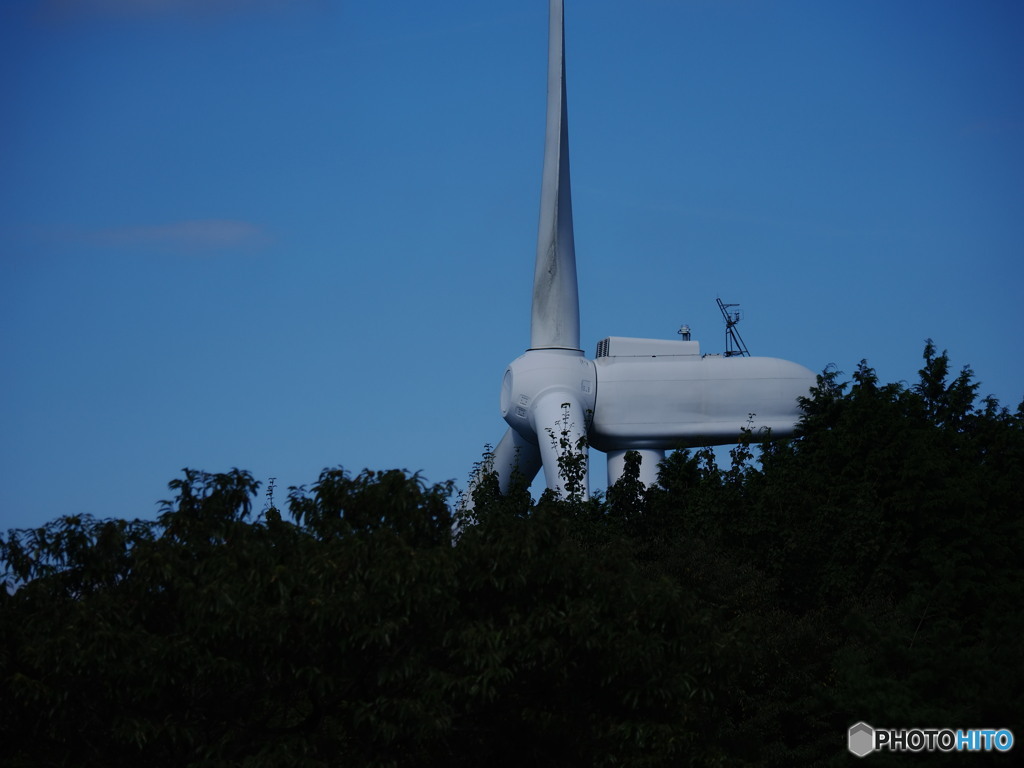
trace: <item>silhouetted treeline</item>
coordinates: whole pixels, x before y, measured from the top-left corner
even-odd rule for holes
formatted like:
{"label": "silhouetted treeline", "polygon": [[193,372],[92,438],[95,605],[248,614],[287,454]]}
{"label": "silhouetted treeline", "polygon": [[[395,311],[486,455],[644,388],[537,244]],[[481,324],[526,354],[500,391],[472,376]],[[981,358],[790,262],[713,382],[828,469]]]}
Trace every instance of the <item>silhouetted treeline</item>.
{"label": "silhouetted treeline", "polygon": [[[0,591],[0,762],[13,768],[48,766],[274,766],[832,766],[857,761],[846,751],[846,729],[858,720],[889,727],[1018,728],[1024,707],[1024,665],[1020,664],[1024,594],[1024,415],[982,398],[969,368],[954,376],[929,341],[917,384],[882,384],[864,362],[845,384],[833,369],[821,374],[794,440],[735,446],[729,466],[719,467],[711,450],[676,451],[663,466],[659,488],[643,489],[632,464],[621,482],[593,500],[531,499],[523,483],[502,497],[491,477],[476,488],[474,511],[456,521],[449,484],[431,485],[404,472],[325,470],[310,488],[291,488],[286,510],[252,511],[259,484],[244,470],[215,475],[186,469],[156,521],[63,517],[38,530],[10,531],[0,544],[7,588]],[[933,764],[1006,765],[1013,754],[919,756]],[[876,766],[903,764],[912,757],[877,753],[868,758]]]}

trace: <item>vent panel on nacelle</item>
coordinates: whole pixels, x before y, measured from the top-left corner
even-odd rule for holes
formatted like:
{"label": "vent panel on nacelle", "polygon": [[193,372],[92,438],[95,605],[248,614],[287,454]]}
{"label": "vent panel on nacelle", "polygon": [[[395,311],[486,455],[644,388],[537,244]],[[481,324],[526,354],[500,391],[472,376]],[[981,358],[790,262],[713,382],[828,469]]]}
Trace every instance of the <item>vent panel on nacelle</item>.
{"label": "vent panel on nacelle", "polygon": [[674,357],[700,357],[700,346],[698,341],[684,341],[610,336],[598,342],[596,357],[661,357],[665,356]]}

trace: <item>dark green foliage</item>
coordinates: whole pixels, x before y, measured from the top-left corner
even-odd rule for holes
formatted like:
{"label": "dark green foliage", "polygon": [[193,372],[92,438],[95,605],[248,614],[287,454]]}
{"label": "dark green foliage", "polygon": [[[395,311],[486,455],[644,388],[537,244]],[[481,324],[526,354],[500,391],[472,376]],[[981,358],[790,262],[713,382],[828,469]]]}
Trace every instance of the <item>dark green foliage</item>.
{"label": "dark green foliage", "polygon": [[[714,598],[735,603],[739,621],[752,622],[748,660],[756,674],[741,683],[740,705],[734,712],[737,729],[759,746],[747,755],[756,765],[836,764],[849,760],[837,735],[857,720],[893,727],[965,727],[984,722],[1013,728],[1024,709],[1024,677],[1017,650],[1024,632],[1024,527],[1020,489],[1024,480],[1024,420],[989,399],[974,407],[975,385],[969,368],[949,382],[947,354],[938,355],[929,341],[919,385],[882,384],[863,361],[848,384],[839,383],[837,371],[825,370],[805,408],[799,439],[763,445],[758,468],[738,445],[730,469],[708,471],[708,457],[676,454],[663,469],[663,491],[651,500],[653,513],[663,518],[675,514],[680,538],[709,550],[718,564],[733,563],[732,578],[747,594]],[[870,758],[881,766],[908,758],[883,753]],[[930,763],[957,760],[956,755],[931,755]]]}
{"label": "dark green foliage", "polygon": [[[449,507],[452,484],[430,485],[403,472],[325,470],[309,489],[291,488],[287,511],[251,512],[258,485],[246,471],[212,474],[185,469],[156,522],[63,517],[38,530],[9,532],[0,544],[7,588],[0,591],[0,763],[12,766],[128,766],[828,765],[849,763],[845,731],[856,720],[892,727],[1015,727],[1024,709],[1024,671],[1019,663],[1024,577],[1020,490],[1024,477],[1024,408],[1011,413],[989,397],[980,401],[970,368],[949,381],[948,358],[928,342],[917,385],[883,384],[864,362],[846,383],[828,369],[807,401],[798,439],[761,444],[756,461],[750,433],[721,468],[710,450],[676,452],[664,463],[658,488],[642,487],[635,456],[627,456],[625,477],[602,498],[532,501],[524,481],[502,496],[493,477],[476,485],[473,515],[456,520]],[[999,755],[935,755],[928,762],[999,762]],[[891,765],[909,758],[877,753],[872,764]],[[567,469],[579,466],[571,445],[563,445]]]}

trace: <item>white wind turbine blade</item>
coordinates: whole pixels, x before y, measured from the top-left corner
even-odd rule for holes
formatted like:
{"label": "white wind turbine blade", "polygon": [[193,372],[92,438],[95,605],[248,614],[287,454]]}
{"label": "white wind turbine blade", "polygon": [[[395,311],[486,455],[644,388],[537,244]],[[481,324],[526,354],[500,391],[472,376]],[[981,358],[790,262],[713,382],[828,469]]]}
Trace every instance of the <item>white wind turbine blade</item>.
{"label": "white wind turbine blade", "polygon": [[562,0],[550,0],[547,112],[540,215],[531,322],[531,349],[579,349],[579,305],[571,206],[564,50],[564,13]]}
{"label": "white wind turbine blade", "polygon": [[[551,0],[549,6],[549,39],[545,144],[538,237],[532,305],[530,350],[520,359],[526,366],[539,365],[549,368],[544,381],[539,380],[523,394],[529,399],[529,422],[542,459],[547,487],[563,497],[576,494],[586,498],[588,491],[586,423],[593,408],[593,391],[589,384],[592,368],[580,349],[579,305],[573,230],[569,158],[564,36],[564,0]],[[564,440],[578,456],[577,476],[566,477],[563,470]],[[540,358],[535,363],[525,363],[529,357]],[[588,370],[580,377],[581,363]]]}
{"label": "white wind turbine blade", "polygon": [[523,438],[516,430],[509,428],[504,435],[494,450],[491,469],[497,474],[500,490],[503,495],[508,492],[513,475],[517,472],[523,477],[527,485],[531,483],[541,467],[542,461],[538,446]]}
{"label": "white wind turbine blade", "polygon": [[569,392],[555,390],[546,392],[539,397],[534,405],[533,416],[537,431],[539,452],[542,458],[546,485],[563,499],[575,496],[583,500],[589,498],[588,460],[586,438],[586,413],[578,398]]}
{"label": "white wind turbine blade", "polygon": [[460,512],[469,514],[474,508],[473,495],[486,474],[492,472],[496,474],[500,492],[505,495],[509,490],[513,478],[517,473],[521,475],[528,488],[543,464],[538,447],[518,433],[515,429],[509,428],[504,435],[485,463],[478,467],[476,471],[470,479],[467,489],[461,496],[458,506]]}

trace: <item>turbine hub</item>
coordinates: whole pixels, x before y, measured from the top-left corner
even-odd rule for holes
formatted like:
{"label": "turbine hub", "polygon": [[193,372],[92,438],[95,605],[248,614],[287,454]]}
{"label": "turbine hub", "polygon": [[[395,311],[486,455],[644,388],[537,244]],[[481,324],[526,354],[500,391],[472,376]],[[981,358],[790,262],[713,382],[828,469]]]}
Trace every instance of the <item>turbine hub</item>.
{"label": "turbine hub", "polygon": [[564,395],[567,403],[578,403],[584,412],[585,424],[575,427],[588,430],[592,418],[596,400],[596,371],[594,363],[579,350],[549,349],[531,349],[512,362],[505,371],[501,393],[501,413],[506,422],[522,436],[533,442],[543,439],[547,430],[557,430],[557,423],[537,423],[550,417],[546,416],[539,419],[537,405],[541,400],[550,401],[553,396]]}

